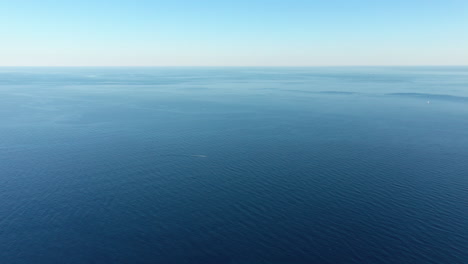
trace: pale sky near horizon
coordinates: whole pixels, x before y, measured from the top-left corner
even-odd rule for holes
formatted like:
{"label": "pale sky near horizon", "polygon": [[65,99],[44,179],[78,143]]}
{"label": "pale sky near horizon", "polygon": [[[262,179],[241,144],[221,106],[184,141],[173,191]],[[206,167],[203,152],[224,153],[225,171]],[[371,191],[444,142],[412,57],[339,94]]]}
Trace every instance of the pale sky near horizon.
{"label": "pale sky near horizon", "polygon": [[365,0],[242,0],[233,1],[181,0],[162,1],[134,0],[83,0],[79,1],[25,0],[0,0],[0,66],[314,66],[353,65],[468,65],[468,0],[397,0],[387,1]]}

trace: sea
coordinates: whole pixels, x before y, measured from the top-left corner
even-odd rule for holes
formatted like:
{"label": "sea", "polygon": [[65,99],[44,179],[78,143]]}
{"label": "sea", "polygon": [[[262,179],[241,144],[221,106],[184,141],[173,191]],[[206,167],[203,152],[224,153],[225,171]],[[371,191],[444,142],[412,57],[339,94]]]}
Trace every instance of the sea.
{"label": "sea", "polygon": [[36,67],[0,67],[0,264],[82,263],[221,264],[342,264],[468,264],[468,67],[426,67]]}

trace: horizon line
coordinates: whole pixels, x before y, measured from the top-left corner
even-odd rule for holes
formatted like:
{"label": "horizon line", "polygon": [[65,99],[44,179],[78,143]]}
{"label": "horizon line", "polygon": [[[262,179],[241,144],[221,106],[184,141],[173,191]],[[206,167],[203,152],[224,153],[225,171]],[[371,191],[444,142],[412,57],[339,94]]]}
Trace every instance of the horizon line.
{"label": "horizon line", "polygon": [[35,68],[60,67],[67,67],[71,68],[78,67],[117,67],[139,68],[174,67],[182,67],[213,68],[230,67],[234,68],[261,67],[272,67],[270,68],[279,67],[301,68],[312,67],[467,67],[468,64],[439,64],[423,65],[419,64],[403,65],[394,64],[386,65],[374,65],[371,64],[367,65],[0,65],[0,68],[22,68],[20,67],[28,68],[37,67]]}

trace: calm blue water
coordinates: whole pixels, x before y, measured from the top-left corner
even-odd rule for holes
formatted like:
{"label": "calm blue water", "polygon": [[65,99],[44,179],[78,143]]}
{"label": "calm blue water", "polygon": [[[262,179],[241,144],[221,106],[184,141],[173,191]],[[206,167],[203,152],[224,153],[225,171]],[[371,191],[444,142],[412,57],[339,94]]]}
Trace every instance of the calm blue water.
{"label": "calm blue water", "polygon": [[435,67],[377,68],[0,68],[0,263],[161,263],[165,264],[342,263],[428,263],[447,264],[468,263],[468,67]]}

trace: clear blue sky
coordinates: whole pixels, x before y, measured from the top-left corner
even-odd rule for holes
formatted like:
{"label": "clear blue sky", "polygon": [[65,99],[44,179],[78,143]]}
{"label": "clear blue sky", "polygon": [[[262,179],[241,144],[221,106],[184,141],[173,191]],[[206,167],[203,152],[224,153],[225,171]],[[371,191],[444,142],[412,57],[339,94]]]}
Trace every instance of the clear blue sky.
{"label": "clear blue sky", "polygon": [[468,0],[261,0],[170,0],[166,1],[126,0],[77,0],[73,1],[29,0],[0,0],[0,66],[100,66],[114,66],[123,65],[134,66],[193,65],[208,66],[217,65],[244,66],[369,65],[468,65]]}

